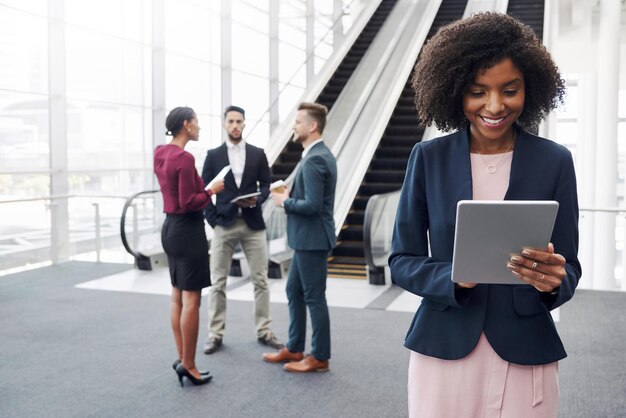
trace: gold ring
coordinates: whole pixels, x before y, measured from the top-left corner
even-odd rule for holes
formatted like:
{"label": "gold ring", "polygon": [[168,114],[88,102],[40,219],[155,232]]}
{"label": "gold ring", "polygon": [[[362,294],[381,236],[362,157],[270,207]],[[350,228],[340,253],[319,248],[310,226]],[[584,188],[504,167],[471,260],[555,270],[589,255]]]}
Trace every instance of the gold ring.
{"label": "gold ring", "polygon": [[532,267],[531,265],[531,269],[537,269],[535,268],[539,265],[538,264],[537,262],[533,262]]}

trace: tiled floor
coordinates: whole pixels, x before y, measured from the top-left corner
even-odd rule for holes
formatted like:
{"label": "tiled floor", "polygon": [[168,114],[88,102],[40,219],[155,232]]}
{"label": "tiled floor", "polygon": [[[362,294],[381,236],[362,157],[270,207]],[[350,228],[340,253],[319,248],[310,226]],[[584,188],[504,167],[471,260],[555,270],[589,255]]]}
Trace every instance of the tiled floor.
{"label": "tiled floor", "polygon": [[[78,288],[166,295],[171,294],[171,288],[168,269],[160,268],[152,271],[142,271],[134,269],[77,285]],[[329,306],[363,309],[389,289],[389,285],[380,286],[370,285],[367,281],[361,280],[337,278],[329,278],[327,284],[327,299]],[[227,299],[249,302],[253,300],[253,287],[251,282],[247,279],[229,276],[228,283]],[[403,291],[397,298],[387,306],[386,310],[394,311],[415,312],[419,303],[419,297]],[[286,279],[269,279],[271,295],[271,301],[277,303],[287,303],[285,291]],[[209,290],[204,289],[203,295]]]}

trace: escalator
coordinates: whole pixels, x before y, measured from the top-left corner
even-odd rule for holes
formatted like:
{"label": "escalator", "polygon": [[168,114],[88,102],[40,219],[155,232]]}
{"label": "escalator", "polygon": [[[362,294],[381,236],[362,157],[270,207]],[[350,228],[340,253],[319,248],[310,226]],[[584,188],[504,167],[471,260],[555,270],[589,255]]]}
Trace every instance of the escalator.
{"label": "escalator", "polygon": [[532,28],[540,39],[543,39],[544,4],[545,0],[508,0],[507,14],[518,19]]}
{"label": "escalator", "polygon": [[[360,279],[366,279],[366,264],[364,256],[363,237],[363,223],[365,210],[367,202],[372,195],[390,192],[401,188],[407,163],[412,147],[421,140],[424,130],[418,126],[415,108],[413,100],[414,96],[409,77],[373,158],[339,235],[337,241],[337,245],[329,259],[328,277],[344,277]],[[427,37],[430,38],[438,28],[462,17],[466,6],[467,0],[444,0],[441,4]]]}
{"label": "escalator", "polygon": [[[376,36],[398,0],[382,0],[380,4],[359,36],[319,96],[315,101],[326,106],[330,110],[337,99],[343,88],[365,54],[368,48]],[[292,173],[302,153],[302,145],[289,141],[271,167],[272,175],[272,181],[276,181],[280,179],[284,179]]]}

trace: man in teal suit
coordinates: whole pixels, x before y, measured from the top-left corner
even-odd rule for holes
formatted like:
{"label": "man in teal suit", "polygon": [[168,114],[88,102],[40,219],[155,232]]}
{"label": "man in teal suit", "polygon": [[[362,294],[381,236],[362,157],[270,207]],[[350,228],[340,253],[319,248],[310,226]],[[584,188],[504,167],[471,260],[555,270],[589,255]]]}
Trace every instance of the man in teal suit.
{"label": "man in teal suit", "polygon": [[[276,353],[267,353],[263,355],[265,361],[276,363],[287,363],[284,367],[287,372],[304,372],[327,371],[330,354],[330,324],[328,308],[325,295],[327,275],[327,258],[336,241],[333,212],[337,176],[336,161],[329,148],[325,145],[321,136],[326,123],[327,107],[314,103],[300,103],[295,121],[293,141],[302,144],[304,149],[301,160],[297,167],[292,191],[276,192],[271,194],[276,205],[284,208],[287,215],[287,230],[288,244],[294,251],[286,287],[290,311],[289,340],[285,347]],[[310,310],[312,329],[312,347],[310,355],[304,356],[306,329],[306,307]]]}

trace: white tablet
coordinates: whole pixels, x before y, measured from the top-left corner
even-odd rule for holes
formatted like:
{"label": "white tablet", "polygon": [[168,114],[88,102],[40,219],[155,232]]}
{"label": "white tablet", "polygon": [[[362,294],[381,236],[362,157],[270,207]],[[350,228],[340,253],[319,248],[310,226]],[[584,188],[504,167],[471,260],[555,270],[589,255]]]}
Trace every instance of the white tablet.
{"label": "white tablet", "polygon": [[520,254],[524,247],[543,249],[547,248],[553,229],[558,209],[558,201],[493,201],[463,200],[458,202],[457,207],[452,273],[452,280],[456,282],[505,284],[524,284],[512,274],[506,266],[511,254]]}

